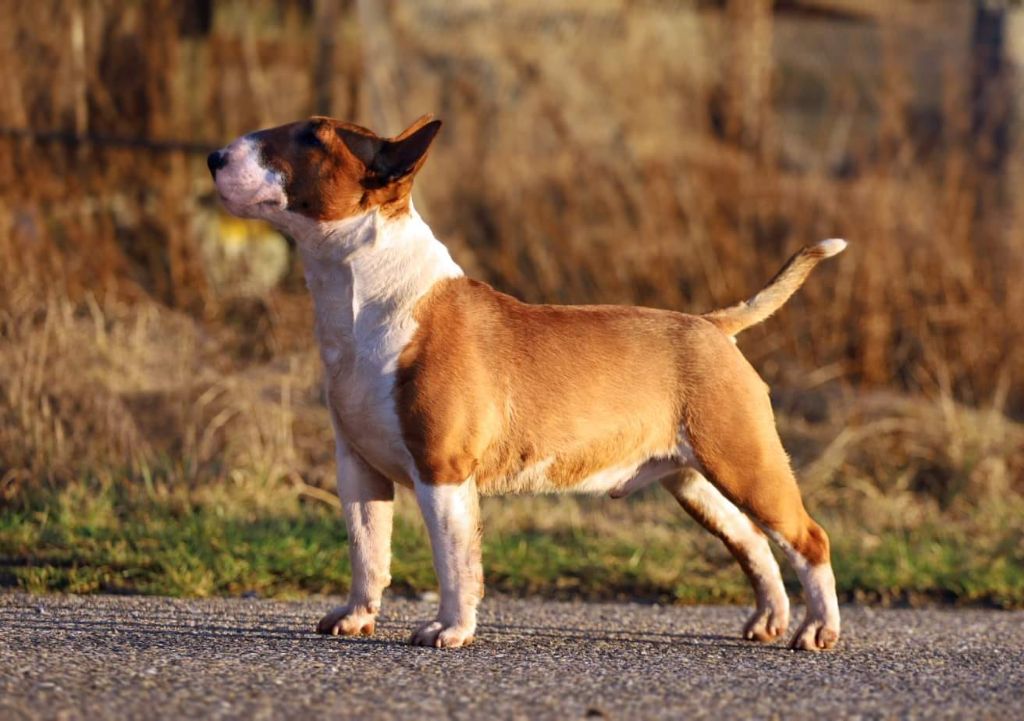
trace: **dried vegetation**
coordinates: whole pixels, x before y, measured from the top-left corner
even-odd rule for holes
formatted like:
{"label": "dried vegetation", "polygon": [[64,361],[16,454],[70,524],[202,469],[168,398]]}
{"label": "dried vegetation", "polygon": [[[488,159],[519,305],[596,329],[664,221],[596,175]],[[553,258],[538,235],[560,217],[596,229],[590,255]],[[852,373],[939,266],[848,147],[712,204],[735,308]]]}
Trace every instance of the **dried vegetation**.
{"label": "dried vegetation", "polygon": [[[306,298],[296,260],[274,286],[259,291],[218,285],[203,252],[231,227],[218,213],[197,149],[247,130],[320,111],[393,131],[426,109],[447,123],[417,189],[421,211],[468,271],[530,301],[636,303],[700,311],[749,295],[798,245],[828,236],[846,236],[852,248],[819,271],[780,316],[743,337],[742,348],[775,388],[781,431],[798,467],[809,505],[834,531],[843,589],[873,598],[947,597],[1024,604],[1024,355],[1019,342],[1024,326],[1024,255],[1016,165],[993,161],[992,128],[1003,127],[997,112],[979,125],[967,110],[970,85],[952,66],[938,73],[927,134],[917,120],[924,92],[913,85],[912,39],[920,29],[901,15],[835,36],[835,54],[874,54],[875,74],[805,78],[796,70],[839,61],[818,56],[773,65],[771,40],[795,33],[812,40],[822,28],[759,15],[731,17],[705,4],[590,2],[343,3],[215,2],[208,18],[201,3],[38,2],[6,4],[0,12],[0,117],[9,128],[67,132],[89,141],[0,133],[0,498],[5,576],[32,588],[130,588],[179,593],[324,590],[314,579],[217,582],[209,570],[133,586],[122,573],[80,576],[41,572],[38,559],[76,537],[46,535],[70,499],[118,498],[101,525],[116,537],[127,507],[159,517],[161,504],[255,521],[279,513],[298,520],[331,502],[332,452]],[[620,503],[567,499],[516,499],[487,505],[494,578],[507,590],[637,593],[687,600],[742,595],[735,574],[723,595],[692,584],[682,572],[702,563],[734,575],[725,554],[656,496]],[[541,531],[577,551],[546,569],[534,554],[558,553]],[[412,549],[425,544],[408,499],[401,500]],[[798,118],[784,108],[804,92],[812,109]],[[397,579],[407,589],[430,583],[411,570]],[[85,552],[63,563],[103,565]],[[601,557],[617,570],[602,577]]]}

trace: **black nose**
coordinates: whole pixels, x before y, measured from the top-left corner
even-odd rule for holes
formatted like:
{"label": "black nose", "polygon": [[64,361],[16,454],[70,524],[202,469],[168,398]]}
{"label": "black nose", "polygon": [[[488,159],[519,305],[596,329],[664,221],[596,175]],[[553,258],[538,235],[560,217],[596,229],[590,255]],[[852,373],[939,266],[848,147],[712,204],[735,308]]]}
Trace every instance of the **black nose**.
{"label": "black nose", "polygon": [[212,175],[215,179],[217,170],[218,170],[226,166],[228,162],[227,154],[219,150],[213,152],[208,155],[207,162],[209,168]]}

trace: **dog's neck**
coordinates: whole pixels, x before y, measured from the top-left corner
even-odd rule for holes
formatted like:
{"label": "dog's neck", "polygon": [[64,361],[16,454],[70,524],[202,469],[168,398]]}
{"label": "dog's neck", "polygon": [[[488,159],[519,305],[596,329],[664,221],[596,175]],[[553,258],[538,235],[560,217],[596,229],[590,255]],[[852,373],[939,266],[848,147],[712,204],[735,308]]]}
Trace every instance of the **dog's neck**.
{"label": "dog's neck", "polygon": [[307,285],[314,299],[317,333],[324,362],[330,372],[342,371],[358,357],[373,356],[386,366],[391,365],[401,349],[396,342],[416,328],[413,313],[416,303],[439,280],[464,274],[410,203],[408,213],[396,218],[388,218],[373,210],[354,218],[290,228],[304,262]]}

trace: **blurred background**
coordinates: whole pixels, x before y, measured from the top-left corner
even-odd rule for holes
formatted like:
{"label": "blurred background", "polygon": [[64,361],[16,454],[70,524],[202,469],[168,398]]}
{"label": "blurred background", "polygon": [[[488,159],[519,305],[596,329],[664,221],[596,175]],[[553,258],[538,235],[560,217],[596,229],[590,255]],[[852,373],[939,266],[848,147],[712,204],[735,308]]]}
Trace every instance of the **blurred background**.
{"label": "blurred background", "polygon": [[[299,259],[289,241],[265,225],[230,218],[217,206],[204,154],[244,132],[316,114],[335,115],[393,135],[422,113],[434,112],[445,124],[416,186],[417,208],[468,273],[531,302],[644,304],[700,313],[749,296],[800,246],[829,236],[848,238],[848,253],[823,265],[777,317],[743,335],[739,345],[772,386],[779,424],[811,509],[833,534],[838,581],[845,598],[891,602],[945,601],[1024,605],[1024,173],[1024,7],[991,0],[197,0],[10,0],[0,8],[0,585],[37,590],[290,594],[343,591],[349,573],[333,490],[333,445]],[[485,565],[490,585],[509,592],[694,601],[749,598],[727,552],[654,491],[625,502],[539,498],[486,502]],[[415,592],[434,587],[425,537],[410,499],[401,494],[395,588]]]}

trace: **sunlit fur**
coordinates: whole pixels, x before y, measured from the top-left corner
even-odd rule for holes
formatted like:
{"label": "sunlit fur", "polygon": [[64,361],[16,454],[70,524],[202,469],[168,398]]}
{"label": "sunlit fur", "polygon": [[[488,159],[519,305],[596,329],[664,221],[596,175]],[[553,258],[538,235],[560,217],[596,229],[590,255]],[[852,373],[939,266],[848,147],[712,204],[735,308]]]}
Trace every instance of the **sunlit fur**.
{"label": "sunlit fur", "polygon": [[660,480],[691,515],[723,540],[748,574],[758,596],[758,608],[744,631],[751,639],[772,640],[786,629],[788,608],[777,567],[756,524],[782,545],[808,593],[808,616],[792,643],[799,648],[828,648],[838,640],[839,623],[827,536],[806,512],[775,427],[766,386],[733,343],[735,333],[770,316],[797,289],[817,262],[842,250],[846,243],[832,239],[801,250],[764,290],[745,303],[701,316],[632,307],[528,305],[465,276],[413,207],[410,189],[440,123],[424,116],[396,138],[382,138],[358,126],[319,117],[245,136],[225,148],[214,177],[226,208],[241,216],[265,219],[296,239],[315,306],[317,336],[325,369],[326,395],[336,433],[340,495],[349,529],[353,576],[349,602],[320,621],[321,633],[372,633],[383,589],[388,584],[393,484],[413,487],[429,532],[442,593],[438,616],[413,633],[413,644],[452,647],[468,644],[475,634],[477,605],[482,595],[478,494],[575,491],[623,496]]}

